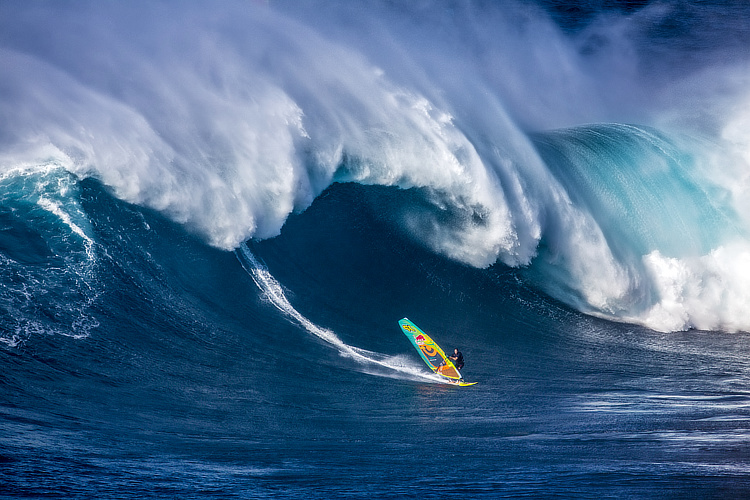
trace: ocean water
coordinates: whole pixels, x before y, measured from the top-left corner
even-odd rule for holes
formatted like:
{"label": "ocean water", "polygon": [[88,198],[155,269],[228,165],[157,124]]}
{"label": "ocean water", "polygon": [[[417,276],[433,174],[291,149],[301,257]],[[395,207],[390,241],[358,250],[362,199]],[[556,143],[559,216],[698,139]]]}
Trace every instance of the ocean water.
{"label": "ocean water", "polygon": [[[750,495],[750,54],[750,10],[744,2],[529,2],[297,2],[4,2],[0,4],[0,498],[743,498]],[[479,384],[464,389],[442,383],[430,373],[397,325],[407,316],[447,349],[460,348],[466,359],[464,378]]]}

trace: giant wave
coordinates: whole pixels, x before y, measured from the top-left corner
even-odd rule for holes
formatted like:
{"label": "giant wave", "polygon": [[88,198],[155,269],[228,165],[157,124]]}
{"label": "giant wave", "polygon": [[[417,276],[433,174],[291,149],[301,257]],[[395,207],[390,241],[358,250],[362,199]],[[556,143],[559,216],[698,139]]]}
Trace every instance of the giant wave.
{"label": "giant wave", "polygon": [[[539,7],[523,3],[493,4],[453,2],[396,7],[384,1],[357,7],[336,1],[317,6],[226,2],[212,9],[200,5],[90,3],[34,9],[8,3],[1,6],[0,27],[5,34],[0,51],[0,166],[6,197],[27,178],[51,189],[39,172],[62,169],[61,179],[97,178],[120,199],[159,211],[221,249],[235,250],[248,240],[275,237],[291,214],[303,211],[334,182],[387,186],[420,193],[413,203],[396,203],[386,208],[392,226],[434,252],[473,267],[519,266],[523,275],[552,296],[587,313],[662,330],[702,329],[749,330],[750,242],[748,238],[748,133],[747,55],[734,49],[749,35],[739,26],[701,32],[701,50],[695,51],[695,33],[652,33],[652,26],[666,26],[683,3],[653,5],[627,15],[611,12],[577,30],[563,30]],[[40,208],[56,215],[84,241],[74,271],[67,303],[76,303],[69,325],[85,318],[97,294],[87,286],[93,243],[85,229],[55,198],[69,194],[64,181],[56,194],[35,197]]]}

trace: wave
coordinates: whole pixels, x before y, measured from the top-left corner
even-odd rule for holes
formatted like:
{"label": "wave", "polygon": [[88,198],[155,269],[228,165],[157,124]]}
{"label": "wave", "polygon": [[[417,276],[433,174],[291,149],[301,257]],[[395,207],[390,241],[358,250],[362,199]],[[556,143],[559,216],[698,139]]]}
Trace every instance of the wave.
{"label": "wave", "polygon": [[544,236],[539,255],[529,273],[554,296],[585,311],[616,320],[641,323],[658,330],[704,329],[747,330],[742,309],[750,298],[744,282],[748,278],[750,250],[746,225],[735,210],[729,191],[706,178],[706,159],[692,146],[642,127],[619,125],[597,125],[535,135],[536,143],[556,179],[562,184],[572,203],[586,217],[570,220],[565,213],[553,213],[554,222]]}
{"label": "wave", "polygon": [[[587,313],[664,330],[697,329],[750,330],[743,306],[749,299],[748,199],[747,56],[735,49],[750,37],[741,22],[710,29],[713,16],[731,17],[737,5],[694,8],[677,0],[625,12],[598,10],[584,26],[561,27],[539,3],[426,2],[404,7],[376,1],[356,8],[344,2],[322,2],[313,6],[226,1],[210,7],[200,4],[82,3],[73,8],[51,5],[36,10],[19,4],[2,5],[0,64],[9,69],[0,76],[0,173],[7,179],[15,179],[57,165],[78,180],[94,176],[122,200],[160,211],[220,249],[242,251],[244,241],[276,237],[291,214],[303,211],[336,182],[388,186],[416,194],[415,202],[386,207],[390,222],[432,251],[473,267],[513,266],[552,296]],[[84,263],[96,260],[85,228],[58,202],[41,203],[82,240]],[[86,272],[73,288],[88,297]]]}

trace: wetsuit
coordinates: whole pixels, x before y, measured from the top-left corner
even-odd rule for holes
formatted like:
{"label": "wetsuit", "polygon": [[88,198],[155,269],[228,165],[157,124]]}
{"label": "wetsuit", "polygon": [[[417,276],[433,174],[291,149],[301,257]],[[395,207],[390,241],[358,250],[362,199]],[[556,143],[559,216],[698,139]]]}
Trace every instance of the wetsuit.
{"label": "wetsuit", "polygon": [[455,367],[460,370],[464,367],[464,359],[462,354],[459,350],[453,357],[457,358],[454,361],[452,360]]}

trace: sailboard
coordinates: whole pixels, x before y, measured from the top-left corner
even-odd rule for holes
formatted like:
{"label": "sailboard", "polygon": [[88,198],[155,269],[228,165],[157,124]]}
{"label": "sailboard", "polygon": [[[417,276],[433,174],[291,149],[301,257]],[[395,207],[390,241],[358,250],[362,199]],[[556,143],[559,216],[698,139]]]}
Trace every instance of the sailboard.
{"label": "sailboard", "polygon": [[477,382],[465,383],[460,373],[451,360],[447,357],[442,349],[425,333],[406,317],[398,321],[402,331],[410,341],[430,369],[435,373],[446,378],[450,382],[460,386],[468,386],[476,384]]}

